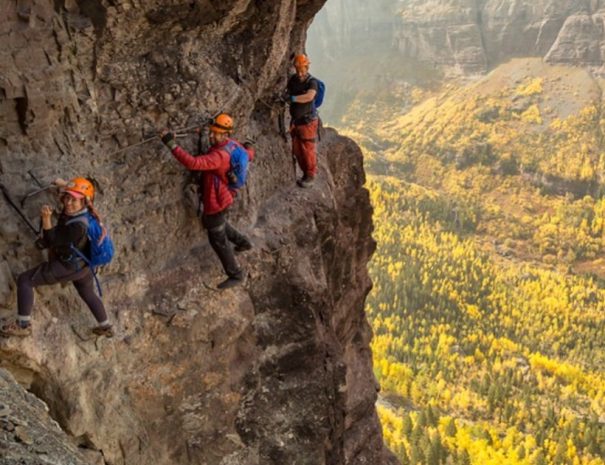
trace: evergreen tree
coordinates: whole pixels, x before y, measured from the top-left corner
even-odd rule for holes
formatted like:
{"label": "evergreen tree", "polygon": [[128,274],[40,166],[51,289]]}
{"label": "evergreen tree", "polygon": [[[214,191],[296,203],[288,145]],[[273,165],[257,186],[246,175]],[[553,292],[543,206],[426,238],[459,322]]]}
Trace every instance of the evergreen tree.
{"label": "evergreen tree", "polygon": [[540,451],[533,460],[532,465],[548,465],[547,461],[543,452],[541,451]]}
{"label": "evergreen tree", "polygon": [[439,465],[440,460],[440,456],[439,451],[435,449],[432,445],[429,445],[425,451],[425,455],[426,465]]}
{"label": "evergreen tree", "polygon": [[416,426],[421,428],[423,429],[428,425],[427,416],[424,410],[421,410],[418,415],[417,419]]}
{"label": "evergreen tree", "polygon": [[421,440],[424,434],[424,429],[417,424],[414,428],[411,435],[410,442],[416,444],[420,443]]}
{"label": "evergreen tree", "polygon": [[410,465],[410,460],[404,447],[401,447],[398,454],[397,453],[399,460],[400,458],[401,465]]}
{"label": "evergreen tree", "polygon": [[402,431],[406,438],[410,438],[413,428],[413,424],[410,416],[408,412],[406,412],[403,417],[402,422]]}
{"label": "evergreen tree", "polygon": [[605,456],[605,427],[603,426],[599,426],[599,430],[596,435],[596,450],[598,450],[597,455],[601,456]]}
{"label": "evergreen tree", "polygon": [[549,405],[544,419],[543,428],[545,430],[547,430],[555,426],[557,421],[557,417],[553,407]]}
{"label": "evergreen tree", "polygon": [[472,465],[470,456],[467,450],[465,448],[458,456],[458,464],[456,465]]}
{"label": "evergreen tree", "polygon": [[440,434],[437,432],[433,437],[431,442],[431,446],[437,458],[438,463],[445,463],[447,456],[447,448],[443,445]]}
{"label": "evergreen tree", "polygon": [[509,422],[511,421],[515,412],[515,409],[511,402],[506,402],[503,413],[504,421]]}
{"label": "evergreen tree", "polygon": [[450,419],[447,424],[445,430],[445,434],[449,437],[453,437],[456,435],[457,431],[456,425],[454,419]]}
{"label": "evergreen tree", "polygon": [[564,465],[568,463],[567,456],[566,457],[567,450],[567,446],[564,438],[561,438],[558,443],[554,458],[553,459],[554,463],[558,465]]}
{"label": "evergreen tree", "polygon": [[432,446],[431,441],[428,430],[424,430],[422,437],[418,445],[422,451],[424,455],[424,457],[427,457]]}
{"label": "evergreen tree", "polygon": [[433,426],[437,426],[438,422],[438,417],[434,412],[433,407],[429,404],[427,408],[426,416],[428,425]]}
{"label": "evergreen tree", "polygon": [[490,414],[493,414],[496,404],[497,400],[496,396],[497,394],[497,390],[496,385],[491,385],[488,390],[487,403],[488,401],[488,407]]}
{"label": "evergreen tree", "polygon": [[423,456],[422,451],[418,445],[417,443],[412,443],[410,449],[410,465],[417,465],[421,463],[422,463],[424,457]]}
{"label": "evergreen tree", "polygon": [[488,430],[483,430],[481,436],[486,440],[488,445],[493,445],[493,439],[491,435]]}

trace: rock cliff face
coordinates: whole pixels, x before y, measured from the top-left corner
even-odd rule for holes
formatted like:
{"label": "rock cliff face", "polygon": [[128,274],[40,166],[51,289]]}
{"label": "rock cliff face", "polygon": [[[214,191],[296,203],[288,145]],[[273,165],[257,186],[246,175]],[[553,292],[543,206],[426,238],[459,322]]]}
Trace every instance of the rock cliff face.
{"label": "rock cliff face", "polygon": [[[37,291],[33,338],[0,340],[0,364],[48,405],[50,414],[73,439],[58,452],[49,449],[36,419],[40,414],[21,408],[0,384],[0,403],[6,403],[31,439],[11,456],[19,439],[13,434],[0,435],[0,464],[27,463],[164,464],[248,465],[391,464],[395,461],[384,447],[374,405],[377,389],[371,369],[370,332],[362,307],[371,284],[364,267],[373,250],[371,212],[359,149],[351,142],[329,131],[322,143],[320,180],[313,190],[296,190],[287,144],[279,137],[275,122],[277,111],[266,104],[284,85],[290,53],[301,50],[306,28],[324,0],[249,1],[71,0],[9,0],[0,5],[0,180],[18,200],[35,185],[29,172],[44,182],[78,174],[95,177],[102,187],[96,204],[110,225],[118,256],[103,275],[106,304],[118,331],[113,340],[92,338],[87,331],[94,321],[71,288],[43,288]],[[190,127],[220,110],[232,113],[238,125],[236,137],[255,136],[258,152],[247,187],[238,197],[231,219],[254,239],[255,249],[239,259],[250,273],[246,287],[219,293],[213,287],[222,274],[198,221],[181,200],[187,176],[158,141],[116,152],[149,136],[157,126]],[[2,199],[0,203],[0,299],[6,318],[15,313],[15,275],[42,260],[27,228]],[[26,214],[34,220],[41,205],[52,199],[41,195],[25,203]],[[195,152],[197,138],[183,135],[179,143]]]}
{"label": "rock cliff face", "polygon": [[[377,8],[359,0],[330,2],[317,18],[312,30],[318,30],[317,38],[311,33],[311,44],[314,51],[333,57],[343,50],[349,55],[369,51],[375,54],[382,54],[394,49],[398,51],[401,59],[411,59],[437,66],[453,67],[464,73],[484,72],[513,57],[542,56],[549,62],[602,67],[604,63],[603,38],[605,3],[600,0],[425,0],[383,0]],[[363,40],[356,40],[363,35]]]}
{"label": "rock cliff face", "polygon": [[402,24],[395,38],[397,46],[404,55],[441,64],[458,66],[465,72],[484,72],[513,57],[542,56],[549,62],[579,65],[602,66],[604,57],[600,51],[603,44],[602,34],[603,26],[604,2],[597,0],[568,1],[564,0],[513,1],[489,0],[450,0],[445,2],[434,0],[409,0],[401,11]]}
{"label": "rock cliff face", "polygon": [[484,73],[515,57],[541,57],[550,63],[589,67],[598,74],[605,74],[605,41],[603,37],[605,12],[605,2],[598,0],[385,0],[369,3],[362,0],[331,0],[315,19],[310,30],[308,45],[315,72],[325,78],[332,96],[323,110],[329,121],[336,122],[346,113],[347,104],[364,92],[369,93],[368,101],[372,101],[386,87],[402,101],[407,89],[396,88],[403,82],[417,86],[429,87],[445,74],[450,76],[471,75]]}
{"label": "rock cliff face", "polygon": [[[85,465],[89,463],[98,463],[95,459],[101,457],[98,453],[91,451],[79,451],[61,429],[58,424],[49,418],[47,405],[35,396],[23,389],[9,372],[0,369],[0,447],[2,463],[10,464],[33,465],[56,463],[64,465]],[[34,439],[36,452],[30,453],[34,446]]]}

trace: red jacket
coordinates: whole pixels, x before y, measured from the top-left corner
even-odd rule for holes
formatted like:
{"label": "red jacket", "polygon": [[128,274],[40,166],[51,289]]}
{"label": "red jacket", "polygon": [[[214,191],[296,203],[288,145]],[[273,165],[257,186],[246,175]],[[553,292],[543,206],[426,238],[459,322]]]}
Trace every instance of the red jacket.
{"label": "red jacket", "polygon": [[[230,158],[228,153],[222,149],[229,141],[230,139],[223,143],[213,145],[207,153],[195,157],[190,154],[181,147],[177,145],[172,151],[173,156],[184,166],[189,170],[194,171],[202,171],[202,184],[203,188],[202,199],[204,210],[204,214],[210,215],[219,213],[229,207],[233,202],[233,195],[228,186],[228,181],[226,175],[230,168]],[[254,159],[255,152],[253,148],[247,149],[250,162]]]}

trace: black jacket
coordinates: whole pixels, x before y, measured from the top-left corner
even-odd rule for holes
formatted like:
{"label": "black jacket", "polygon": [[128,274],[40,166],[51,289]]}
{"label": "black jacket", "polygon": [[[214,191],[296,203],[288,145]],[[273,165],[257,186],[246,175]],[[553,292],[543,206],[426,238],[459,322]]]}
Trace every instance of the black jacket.
{"label": "black jacket", "polygon": [[43,242],[45,247],[49,248],[53,255],[62,261],[70,261],[74,259],[71,247],[72,244],[87,256],[88,249],[87,223],[80,221],[72,221],[80,215],[74,216],[69,216],[63,213],[59,217],[58,224],[49,230],[43,230]]}

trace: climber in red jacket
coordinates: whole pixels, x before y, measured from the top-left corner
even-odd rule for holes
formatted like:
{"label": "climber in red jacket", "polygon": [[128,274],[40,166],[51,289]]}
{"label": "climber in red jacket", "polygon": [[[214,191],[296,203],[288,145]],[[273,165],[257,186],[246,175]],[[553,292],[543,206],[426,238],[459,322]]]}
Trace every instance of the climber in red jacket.
{"label": "climber in red jacket", "polygon": [[[239,252],[250,250],[252,245],[249,239],[230,225],[226,218],[227,211],[233,202],[235,193],[234,189],[230,187],[230,177],[232,170],[232,153],[236,150],[244,150],[240,144],[229,137],[233,130],[233,119],[228,115],[223,113],[216,117],[209,126],[211,147],[207,153],[194,157],[176,143],[174,134],[166,129],[160,132],[162,142],[171,150],[174,157],[185,167],[189,170],[202,172],[201,198],[203,207],[202,222],[207,231],[210,244],[220,260],[227,277],[224,281],[219,284],[217,288],[224,289],[241,284],[245,279],[245,273],[238,264],[234,255],[234,251]],[[247,144],[245,148],[249,162],[253,160],[255,152],[251,145]],[[234,250],[230,243],[236,245]]]}
{"label": "climber in red jacket", "polygon": [[284,99],[290,102],[291,125],[290,131],[292,140],[292,153],[303,172],[303,177],[297,180],[297,184],[301,187],[312,187],[317,171],[316,141],[318,133],[319,121],[317,111],[314,104],[315,97],[319,89],[319,82],[309,74],[309,68],[310,62],[306,55],[301,54],[294,57],[294,66],[297,72],[291,76],[287,84],[287,93]]}

